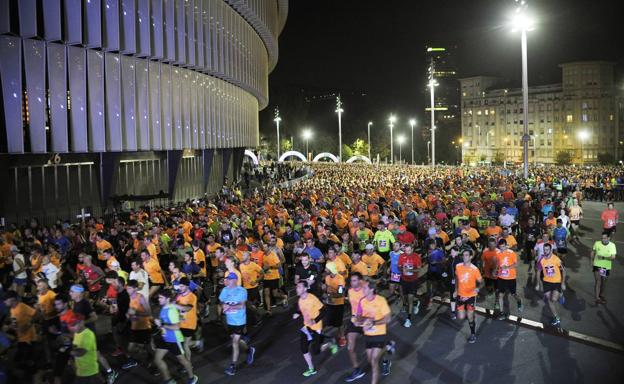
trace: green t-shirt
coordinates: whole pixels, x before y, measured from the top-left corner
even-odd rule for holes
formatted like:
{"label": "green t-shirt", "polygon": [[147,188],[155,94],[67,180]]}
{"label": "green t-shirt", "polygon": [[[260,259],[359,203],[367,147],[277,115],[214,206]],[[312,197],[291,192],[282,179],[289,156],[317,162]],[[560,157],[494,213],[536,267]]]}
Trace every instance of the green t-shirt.
{"label": "green t-shirt", "polygon": [[96,338],[94,332],[87,328],[86,327],[82,332],[74,334],[73,341],[74,348],[86,349],[86,353],[80,357],[74,357],[76,372],[76,376],[81,377],[87,377],[97,375],[99,371],[97,356]]}
{"label": "green t-shirt", "polygon": [[602,241],[596,241],[593,246],[593,250],[596,256],[594,259],[593,265],[600,268],[604,268],[608,270],[612,269],[612,260],[603,259],[599,258],[600,256],[607,257],[611,256],[616,254],[616,247],[614,243],[610,242],[606,245],[603,244]]}
{"label": "green t-shirt", "polygon": [[386,230],[376,232],[374,237],[374,241],[377,246],[378,252],[389,252],[393,243],[395,242],[395,238],[390,231],[386,229]]}
{"label": "green t-shirt", "polygon": [[467,216],[461,215],[457,215],[452,218],[452,222],[454,227],[455,228],[459,227],[460,224],[459,221],[469,220],[469,217]]}

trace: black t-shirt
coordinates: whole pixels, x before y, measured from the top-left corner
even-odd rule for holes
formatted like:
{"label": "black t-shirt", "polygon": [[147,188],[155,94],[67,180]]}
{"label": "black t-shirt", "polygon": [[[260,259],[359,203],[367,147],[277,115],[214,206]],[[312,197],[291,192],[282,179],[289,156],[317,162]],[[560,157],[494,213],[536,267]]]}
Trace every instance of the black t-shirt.
{"label": "black t-shirt", "polygon": [[[74,303],[73,308],[74,313],[82,315],[86,321],[90,316],[93,311],[93,309],[89,301],[83,298],[82,300]],[[95,323],[86,323],[85,325],[95,333]]]}
{"label": "black t-shirt", "polygon": [[129,296],[126,290],[124,289],[118,293],[117,298],[117,303],[118,311],[115,317],[115,322],[123,322],[127,320],[126,315],[129,308],[130,300]]}
{"label": "black t-shirt", "polygon": [[295,267],[295,275],[299,276],[299,280],[309,280],[310,276],[314,276],[314,283],[310,287],[310,291],[316,292],[320,288],[319,284],[320,274],[318,270],[315,265],[311,264],[306,268],[299,262]]}
{"label": "black t-shirt", "polygon": [[538,226],[534,225],[535,226],[529,226],[523,231],[526,235],[526,241],[532,243],[536,243],[537,241],[541,236],[541,232]]}

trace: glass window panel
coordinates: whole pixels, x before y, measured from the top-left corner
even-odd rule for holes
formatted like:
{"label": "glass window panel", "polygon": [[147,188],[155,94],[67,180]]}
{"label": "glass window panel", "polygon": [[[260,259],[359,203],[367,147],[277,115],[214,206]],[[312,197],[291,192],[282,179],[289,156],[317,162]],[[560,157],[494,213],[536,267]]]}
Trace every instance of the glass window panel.
{"label": "glass window panel", "polygon": [[82,44],[82,0],[64,0],[64,10],[63,14],[64,20],[64,41],[68,44]]}
{"label": "glass window panel", "polygon": [[121,74],[120,55],[115,53],[105,52],[105,74],[106,90],[106,129],[107,149],[110,151],[119,151],[123,150],[122,140],[121,119]]}
{"label": "glass window panel", "polygon": [[120,28],[119,21],[120,15],[119,4],[119,0],[104,0],[104,8],[102,24],[103,43],[103,47],[105,50],[116,51],[120,49]]}
{"label": "glass window panel", "polygon": [[150,0],[140,0],[137,5],[137,16],[136,20],[137,30],[136,28],[138,45],[137,50],[137,56],[150,56],[151,52],[150,35],[151,27],[150,4]]}
{"label": "glass window panel", "polygon": [[161,101],[160,90],[160,71],[161,65],[159,62],[149,61],[149,94],[150,102],[151,124],[151,149],[156,150],[161,150],[162,148],[162,114],[160,105]]}
{"label": "glass window panel", "polygon": [[71,104],[70,113],[71,141],[73,152],[88,152],[87,111],[86,56],[85,48],[69,46],[68,51],[69,94]]}
{"label": "glass window panel", "polygon": [[195,65],[195,24],[194,26],[195,19],[194,14],[195,4],[195,0],[188,0],[185,2],[186,14],[186,41],[187,61],[186,61],[189,66],[194,67]]}
{"label": "glass window panel", "polygon": [[135,76],[135,57],[121,55],[122,86],[123,114],[123,149],[130,151],[137,151],[137,133],[136,126],[137,122],[136,111],[136,99]]}
{"label": "glass window panel", "polygon": [[17,2],[18,4],[19,22],[20,36],[23,38],[28,38],[37,36],[37,0],[21,0]]}
{"label": "glass window panel", "polygon": [[176,37],[176,54],[175,58],[177,64],[182,64],[182,65],[186,63],[186,39],[185,18],[185,14],[184,1],[176,1],[176,19],[175,23]]}
{"label": "glass window panel", "polygon": [[203,26],[204,19],[203,15],[204,9],[204,0],[195,0],[195,9],[196,45],[195,43],[196,51],[196,65],[199,70],[204,70],[204,24]]}
{"label": "glass window panel", "polygon": [[136,4],[135,0],[121,0],[121,50],[125,54],[134,54],[136,51]]}
{"label": "glass window panel", "polygon": [[0,74],[2,79],[1,86],[2,84],[4,114],[6,130],[7,149],[9,153],[23,153],[24,149],[22,121],[22,71],[21,38],[10,36],[0,36]]}
{"label": "glass window panel", "polygon": [[85,10],[84,14],[86,27],[85,46],[92,47],[100,48],[102,44],[101,19],[102,21],[101,13],[102,7],[101,0],[87,0],[85,3]]}
{"label": "glass window panel", "polygon": [[172,108],[171,89],[172,85],[171,80],[171,72],[172,74],[171,66],[162,64],[161,69],[161,86],[160,84],[162,118],[163,136],[163,149],[173,149],[172,120]]}
{"label": "glass window panel", "polygon": [[46,60],[46,51],[45,42],[38,40],[29,40],[23,40],[24,50],[24,62],[26,81],[26,87],[28,99],[29,126],[30,140],[30,151],[36,153],[42,153],[46,152],[46,110],[47,106],[46,99],[46,68],[45,64]]}
{"label": "glass window panel", "polygon": [[136,62],[136,80],[137,102],[137,112],[138,118],[137,122],[138,140],[138,145],[140,150],[150,150],[150,132],[149,99],[148,91],[149,87],[148,67],[147,60],[137,59]]}
{"label": "glass window panel", "polygon": [[151,0],[151,54],[152,58],[162,59],[164,55],[163,34],[163,0]]}
{"label": "glass window panel", "polygon": [[88,79],[88,125],[90,132],[90,150],[96,152],[106,151],[105,128],[105,106],[104,102],[105,98],[104,91],[104,53],[92,50],[87,50],[87,61],[88,69],[87,73]]}
{"label": "glass window panel", "polygon": [[181,69],[177,67],[172,67],[172,93],[171,100],[172,98],[173,123],[173,147],[176,149],[183,149],[183,128],[181,104],[182,81],[183,77],[181,73]]}
{"label": "glass window panel", "polygon": [[45,40],[50,41],[57,41],[62,39],[61,22],[61,0],[47,0],[42,2],[43,10],[43,18],[44,36]]}
{"label": "glass window panel", "polygon": [[49,43],[47,52],[48,66],[49,91],[50,97],[49,103],[50,111],[50,125],[52,142],[51,149],[54,152],[68,152],[67,111],[67,82],[66,53],[66,46],[61,44]]}
{"label": "glass window panel", "polygon": [[176,48],[175,41],[176,43],[175,24],[175,0],[163,0],[164,14],[164,42],[164,56],[167,61],[175,61],[176,53]]}
{"label": "glass window panel", "polygon": [[185,69],[181,69],[182,73],[183,88],[182,92],[183,121],[183,148],[191,148],[191,121],[190,102],[191,104],[190,96],[191,92],[190,89],[192,85],[191,71]]}

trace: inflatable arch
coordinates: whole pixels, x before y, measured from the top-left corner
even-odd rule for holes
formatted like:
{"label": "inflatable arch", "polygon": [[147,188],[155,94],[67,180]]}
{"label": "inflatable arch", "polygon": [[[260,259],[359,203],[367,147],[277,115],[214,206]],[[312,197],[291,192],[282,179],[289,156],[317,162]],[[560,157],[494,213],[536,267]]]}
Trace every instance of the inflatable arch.
{"label": "inflatable arch", "polygon": [[287,151],[281,155],[278,161],[281,162],[282,162],[287,158],[293,156],[297,157],[299,159],[303,162],[307,162],[307,160],[305,156],[301,153],[297,151]]}
{"label": "inflatable arch", "polygon": [[320,153],[314,157],[313,162],[317,162],[321,159],[326,158],[330,158],[333,162],[338,163],[339,161],[339,159],[334,155],[328,152],[322,152],[324,153]]}
{"label": "inflatable arch", "polygon": [[355,155],[357,156],[353,156],[346,161],[346,163],[352,163],[359,160],[363,161],[369,164],[372,164],[371,160],[366,156],[362,155]]}
{"label": "inflatable arch", "polygon": [[254,165],[259,165],[259,161],[256,155],[250,150],[245,150],[244,153],[244,155],[250,157]]}

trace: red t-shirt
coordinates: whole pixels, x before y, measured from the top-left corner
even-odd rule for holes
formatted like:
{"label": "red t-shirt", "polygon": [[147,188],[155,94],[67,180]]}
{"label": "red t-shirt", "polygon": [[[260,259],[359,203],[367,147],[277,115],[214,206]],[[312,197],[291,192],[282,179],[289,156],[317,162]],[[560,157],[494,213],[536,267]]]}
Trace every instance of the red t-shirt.
{"label": "red t-shirt", "polygon": [[399,257],[398,266],[401,271],[401,280],[408,281],[414,281],[418,279],[418,273],[417,269],[421,267],[422,264],[420,255],[415,253],[408,254],[404,253]]}
{"label": "red t-shirt", "polygon": [[415,237],[411,232],[407,231],[403,232],[405,233],[398,233],[396,237],[399,242],[403,244],[410,244],[414,243],[415,239]]}
{"label": "red t-shirt", "polygon": [[603,227],[604,229],[608,229],[616,226],[618,219],[618,212],[616,209],[610,210],[607,209],[602,212],[601,217],[602,221],[604,222]]}

